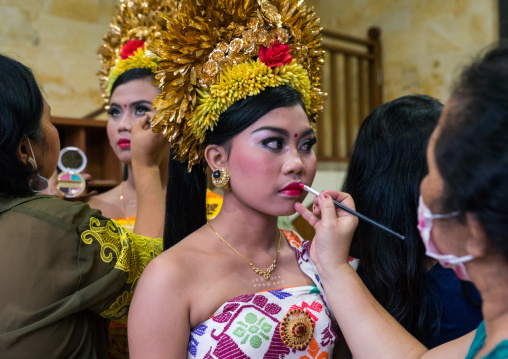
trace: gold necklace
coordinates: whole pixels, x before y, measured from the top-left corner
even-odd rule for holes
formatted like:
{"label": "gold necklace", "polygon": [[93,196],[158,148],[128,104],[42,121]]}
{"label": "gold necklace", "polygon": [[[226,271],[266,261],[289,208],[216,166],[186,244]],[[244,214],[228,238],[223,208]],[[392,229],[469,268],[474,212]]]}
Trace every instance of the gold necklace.
{"label": "gold necklace", "polygon": [[122,208],[123,210],[124,216],[128,223],[128,225],[124,226],[131,232],[132,232],[134,227],[129,218],[127,215],[126,210],[124,199],[124,181],[122,181],[120,191],[121,191],[120,196],[120,200],[122,204]]}
{"label": "gold necklace", "polygon": [[229,247],[237,254],[247,262],[255,272],[261,276],[267,281],[270,279],[271,273],[276,269],[276,263],[278,259],[280,249],[281,237],[281,231],[279,228],[279,238],[276,257],[272,264],[265,270],[262,270],[257,267],[250,261],[241,254],[234,248],[222,237],[219,234],[211,225],[209,222],[208,225],[217,236]]}

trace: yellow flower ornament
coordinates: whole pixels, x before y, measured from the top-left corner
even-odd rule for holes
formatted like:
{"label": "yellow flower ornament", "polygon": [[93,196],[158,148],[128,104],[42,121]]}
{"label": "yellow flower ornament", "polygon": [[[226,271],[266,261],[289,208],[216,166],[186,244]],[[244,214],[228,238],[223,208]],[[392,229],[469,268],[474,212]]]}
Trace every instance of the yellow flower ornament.
{"label": "yellow flower ornament", "polygon": [[165,21],[160,36],[153,41],[148,49],[158,58],[156,76],[162,92],[153,103],[158,112],[152,122],[152,129],[156,132],[162,132],[173,147],[176,159],[188,163],[189,170],[203,160],[204,142],[207,131],[213,131],[223,113],[236,102],[259,93],[268,87],[289,86],[297,90],[301,95],[310,121],[314,121],[321,110],[326,94],[321,91],[320,67],[323,61],[319,20],[313,11],[305,8],[300,0],[181,0],[176,16],[160,15]]}
{"label": "yellow flower ornament", "polygon": [[306,109],[310,109],[311,100],[310,93],[310,82],[306,70],[294,62],[287,65],[269,67],[259,60],[250,59],[243,63],[233,65],[221,73],[218,82],[209,89],[198,90],[197,105],[192,117],[188,123],[199,143],[204,143],[206,130],[213,130],[223,112],[234,103],[249,96],[256,95],[266,88],[287,85],[299,91],[302,96]]}

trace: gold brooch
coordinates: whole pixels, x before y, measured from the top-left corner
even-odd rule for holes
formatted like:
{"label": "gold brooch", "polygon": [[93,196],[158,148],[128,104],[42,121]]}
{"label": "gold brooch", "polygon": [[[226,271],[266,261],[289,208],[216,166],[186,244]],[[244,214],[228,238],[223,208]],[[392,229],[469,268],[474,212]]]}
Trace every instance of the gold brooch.
{"label": "gold brooch", "polygon": [[314,328],[314,323],[309,314],[299,309],[295,309],[289,311],[283,318],[280,325],[280,335],[282,340],[287,347],[294,349],[301,350],[305,349],[311,340]]}

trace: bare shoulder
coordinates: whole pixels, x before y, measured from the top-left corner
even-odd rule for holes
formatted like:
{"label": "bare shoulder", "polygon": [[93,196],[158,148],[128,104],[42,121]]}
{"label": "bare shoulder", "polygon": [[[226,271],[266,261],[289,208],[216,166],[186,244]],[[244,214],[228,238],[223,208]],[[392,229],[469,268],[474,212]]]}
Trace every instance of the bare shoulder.
{"label": "bare shoulder", "polygon": [[92,196],[89,197],[85,199],[85,202],[89,204],[92,203],[102,203],[110,201],[113,198],[115,198],[119,196],[119,187],[117,186],[105,192]]}
{"label": "bare shoulder", "polygon": [[104,216],[111,218],[119,218],[123,217],[119,212],[119,199],[120,201],[118,186],[106,192],[86,198],[85,202],[92,208],[101,210]]}
{"label": "bare shoulder", "polygon": [[193,293],[193,285],[197,285],[197,280],[200,276],[198,263],[202,257],[198,239],[199,235],[193,233],[171,248],[162,253],[149,263],[142,274],[139,285],[149,291],[151,296],[155,295],[159,293],[164,296],[181,289],[183,291],[179,295],[180,300],[187,296],[187,293]]}
{"label": "bare shoulder", "polygon": [[172,279],[178,282],[181,280],[185,281],[196,274],[196,268],[195,264],[203,254],[204,250],[199,244],[199,234],[195,232],[188,236],[171,248],[165,251],[149,264],[150,272],[165,272],[161,275],[167,276],[167,279]]}
{"label": "bare shoulder", "polygon": [[194,275],[193,266],[189,261],[190,257],[188,253],[192,248],[192,238],[188,237],[177,245],[164,252],[148,264],[141,276],[133,298],[129,315],[129,347],[132,359],[151,357],[149,358],[185,357],[191,328],[189,320],[192,294],[197,286],[192,279]]}
{"label": "bare shoulder", "polygon": [[185,255],[184,251],[176,248],[171,248],[162,253],[149,263],[142,274],[142,279],[149,283],[154,282],[153,284],[161,288],[178,286],[179,282],[183,281],[186,274],[186,261],[179,255],[181,254]]}

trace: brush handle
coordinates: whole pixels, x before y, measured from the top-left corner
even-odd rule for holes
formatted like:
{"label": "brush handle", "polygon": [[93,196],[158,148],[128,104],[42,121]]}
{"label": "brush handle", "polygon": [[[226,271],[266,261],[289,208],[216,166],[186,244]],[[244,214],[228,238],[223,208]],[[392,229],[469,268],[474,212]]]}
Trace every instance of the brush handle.
{"label": "brush handle", "polygon": [[365,216],[334,200],[334,204],[338,207],[349,213],[354,215],[363,220],[388,232],[397,237],[405,241],[405,237],[401,235],[381,224]]}
{"label": "brush handle", "polygon": [[[340,203],[334,200],[333,199],[334,204],[338,207],[349,213],[354,215],[363,220],[388,232],[397,237],[405,241],[405,237],[388,228],[377,222],[359,213]],[[303,189],[311,193],[316,196],[319,196],[319,192],[318,192],[311,188],[307,186],[303,186]]]}

